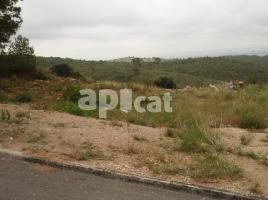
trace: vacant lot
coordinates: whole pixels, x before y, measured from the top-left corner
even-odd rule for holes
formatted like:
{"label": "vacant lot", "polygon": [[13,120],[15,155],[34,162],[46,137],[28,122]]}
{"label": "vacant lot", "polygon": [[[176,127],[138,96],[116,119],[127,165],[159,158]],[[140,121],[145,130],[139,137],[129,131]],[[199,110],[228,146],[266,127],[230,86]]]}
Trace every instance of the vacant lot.
{"label": "vacant lot", "polygon": [[[177,181],[185,182],[226,189],[243,193],[268,196],[268,177],[267,173],[268,153],[267,112],[268,92],[265,86],[250,85],[238,90],[230,90],[221,86],[218,92],[210,88],[190,88],[183,90],[163,90],[136,84],[122,84],[111,82],[90,83],[86,82],[74,82],[75,80],[55,78],[56,79],[45,81],[2,80],[1,86],[0,123],[0,147],[19,151],[40,157],[58,160],[79,162],[107,169]],[[107,120],[97,120],[97,111],[89,112],[80,110],[76,103],[78,97],[77,92],[80,88],[91,88],[97,90],[104,88],[118,90],[125,87],[134,89],[135,95],[161,95],[165,92],[171,92],[174,98],[172,105],[174,110],[172,114],[164,113],[154,114],[150,113],[140,114],[133,111],[127,114],[116,110],[109,112]]]}
{"label": "vacant lot", "polygon": [[[36,110],[31,110],[29,106],[25,105],[8,105],[2,104],[0,108],[4,110],[9,110],[11,116],[9,121],[4,122],[0,122],[1,130],[0,132],[1,148],[16,150],[29,154],[45,158],[69,161],[77,161],[106,169],[115,170],[131,173],[190,183],[195,183],[237,191],[245,193],[254,192],[261,192],[266,195],[268,190],[268,181],[267,168],[262,162],[258,161],[258,157],[268,152],[267,135],[265,132],[250,132],[245,130],[234,128],[228,128],[220,129],[222,136],[222,145],[226,148],[225,152],[220,153],[198,154],[187,153],[181,149],[181,141],[168,137],[166,128],[152,128],[134,125],[122,122],[105,121],[74,116],[68,114],[55,112]],[[241,140],[242,136],[251,138],[247,145],[242,145]]]}

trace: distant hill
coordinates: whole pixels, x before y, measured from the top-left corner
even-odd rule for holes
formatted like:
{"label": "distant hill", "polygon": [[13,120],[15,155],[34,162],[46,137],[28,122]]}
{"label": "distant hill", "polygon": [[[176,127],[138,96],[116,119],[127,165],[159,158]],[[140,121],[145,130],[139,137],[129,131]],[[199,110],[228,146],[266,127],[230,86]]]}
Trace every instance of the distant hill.
{"label": "distant hill", "polygon": [[[124,62],[131,63],[133,59],[137,58],[138,57],[123,57],[125,58],[120,58],[112,60],[110,61],[115,62]],[[142,62],[154,62],[155,60],[155,58],[138,58],[140,59],[141,59]]]}
{"label": "distant hill", "polygon": [[259,82],[268,83],[268,56],[242,56],[208,57],[181,59],[163,60],[160,62],[149,62],[149,60],[143,62],[140,68],[135,67],[131,61],[130,61],[133,57],[124,58],[111,61],[94,61],[78,60],[66,58],[44,57],[38,57],[37,60],[38,66],[44,68],[48,68],[54,65],[64,63],[68,64],[88,78],[94,80],[110,80],[122,82],[134,81],[146,84],[152,84],[159,76],[169,76],[174,78],[180,88],[186,85],[201,86],[210,83],[215,83],[223,81],[238,80],[247,80],[253,77],[257,79]]}

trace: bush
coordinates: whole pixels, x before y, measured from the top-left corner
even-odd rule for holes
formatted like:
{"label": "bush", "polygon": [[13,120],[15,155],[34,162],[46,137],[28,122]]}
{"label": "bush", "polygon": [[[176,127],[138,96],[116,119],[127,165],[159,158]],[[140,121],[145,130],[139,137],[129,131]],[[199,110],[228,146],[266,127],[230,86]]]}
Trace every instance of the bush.
{"label": "bush", "polygon": [[60,76],[65,77],[69,77],[71,76],[73,72],[73,68],[71,67],[67,64],[58,64],[60,65],[56,65],[51,68],[51,71],[57,75]]}
{"label": "bush", "polygon": [[155,85],[158,87],[169,89],[175,89],[177,87],[175,82],[174,82],[173,78],[169,77],[161,77],[155,81]]}
{"label": "bush", "polygon": [[80,86],[76,85],[77,86],[70,85],[69,87],[68,85],[66,89],[64,89],[63,94],[64,101],[65,100],[70,101],[74,103],[77,103],[80,98],[81,98],[80,91],[82,88]]}
{"label": "bush", "polygon": [[25,103],[32,102],[32,94],[28,93],[21,93],[23,94],[18,94],[16,97],[16,101],[18,102]]}
{"label": "bush", "polygon": [[251,140],[252,140],[252,136],[248,135],[244,135],[242,136],[241,136],[240,140],[242,145],[246,145],[245,146],[250,144]]}
{"label": "bush", "polygon": [[40,69],[38,70],[37,70],[35,74],[35,78],[39,80],[49,80],[49,79],[48,75],[42,70]]}
{"label": "bush", "polygon": [[51,68],[51,71],[57,75],[57,76],[66,77],[71,77],[76,78],[78,79],[82,77],[82,75],[78,72],[74,72],[72,67],[71,67],[67,64],[58,64],[60,65],[56,65]]}

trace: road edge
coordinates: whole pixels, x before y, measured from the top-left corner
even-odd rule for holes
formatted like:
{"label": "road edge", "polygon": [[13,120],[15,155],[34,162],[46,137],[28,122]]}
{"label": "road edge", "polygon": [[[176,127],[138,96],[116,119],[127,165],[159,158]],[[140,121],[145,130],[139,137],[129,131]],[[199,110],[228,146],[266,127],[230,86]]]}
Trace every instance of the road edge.
{"label": "road edge", "polygon": [[267,198],[256,197],[252,196],[245,196],[238,193],[206,187],[189,184],[178,182],[174,182],[166,181],[149,177],[145,177],[113,171],[97,168],[82,164],[70,162],[66,163],[39,158],[32,156],[26,155],[20,152],[3,149],[0,149],[0,157],[5,156],[15,159],[37,164],[45,165],[63,170],[67,170],[81,172],[112,179],[116,179],[124,181],[129,182],[159,187],[172,190],[186,192],[186,193],[197,194],[202,196],[226,199],[229,200],[268,200]]}

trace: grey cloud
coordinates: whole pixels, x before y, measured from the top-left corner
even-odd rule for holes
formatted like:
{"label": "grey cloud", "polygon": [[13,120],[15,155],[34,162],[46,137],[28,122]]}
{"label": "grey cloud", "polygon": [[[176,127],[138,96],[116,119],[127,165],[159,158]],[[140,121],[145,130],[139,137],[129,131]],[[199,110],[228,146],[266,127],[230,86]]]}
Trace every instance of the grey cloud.
{"label": "grey cloud", "polygon": [[[212,56],[216,49],[233,49],[261,47],[268,42],[267,34],[268,32],[268,0],[194,0],[89,0],[28,0],[22,2],[24,23],[21,32],[32,40],[38,54],[49,56],[67,56],[71,57],[103,59],[112,57],[131,56],[151,56],[170,57],[184,55],[188,52],[207,52]],[[68,45],[68,49],[64,44]]]}

